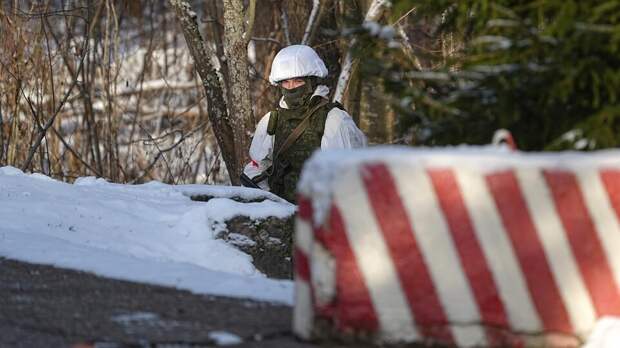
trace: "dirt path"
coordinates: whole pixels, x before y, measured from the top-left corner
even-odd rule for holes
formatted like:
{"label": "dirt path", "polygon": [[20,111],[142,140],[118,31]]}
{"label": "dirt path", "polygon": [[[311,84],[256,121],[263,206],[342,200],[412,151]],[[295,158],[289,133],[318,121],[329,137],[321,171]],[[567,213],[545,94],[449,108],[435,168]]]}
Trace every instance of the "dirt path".
{"label": "dirt path", "polygon": [[82,343],[86,347],[209,347],[215,343],[210,335],[214,332],[221,331],[239,336],[244,342],[237,347],[318,347],[296,341],[290,330],[292,311],[290,307],[243,300],[193,294],[189,292],[175,289],[103,278],[87,273],[14,261],[0,258],[0,347],[77,347]]}

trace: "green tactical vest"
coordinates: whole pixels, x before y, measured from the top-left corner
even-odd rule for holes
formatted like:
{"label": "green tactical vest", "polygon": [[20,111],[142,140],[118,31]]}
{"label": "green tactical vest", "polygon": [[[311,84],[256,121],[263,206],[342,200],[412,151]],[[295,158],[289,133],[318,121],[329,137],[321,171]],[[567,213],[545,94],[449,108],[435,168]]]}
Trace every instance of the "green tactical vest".
{"label": "green tactical vest", "polygon": [[[273,171],[268,180],[270,191],[292,203],[296,203],[296,187],[303,164],[315,150],[320,148],[328,112],[334,107],[343,108],[339,103],[328,103],[316,111],[312,115],[308,126],[297,140],[276,159],[277,163],[273,163]],[[300,123],[308,110],[316,106],[321,101],[321,97],[315,95],[306,106],[293,110],[278,107],[275,111],[271,111],[267,132],[274,137],[273,154],[277,153],[289,135]]]}

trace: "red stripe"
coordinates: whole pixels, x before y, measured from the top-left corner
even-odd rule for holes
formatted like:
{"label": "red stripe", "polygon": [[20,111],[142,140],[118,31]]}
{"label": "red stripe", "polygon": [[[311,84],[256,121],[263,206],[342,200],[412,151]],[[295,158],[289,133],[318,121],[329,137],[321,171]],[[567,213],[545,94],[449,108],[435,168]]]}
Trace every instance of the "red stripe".
{"label": "red stripe", "polygon": [[598,316],[609,315],[620,315],[620,293],[614,280],[612,272],[600,240],[598,236],[574,174],[563,171],[545,171],[544,174],[553,196],[557,210],[570,243],[572,250],[593,302]]}
{"label": "red stripe", "polygon": [[305,281],[310,283],[310,268],[308,258],[306,254],[298,248],[295,248],[294,253],[294,260],[295,272],[296,276]]}
{"label": "red stripe", "polygon": [[376,332],[379,326],[377,317],[367,288],[346,234],[344,222],[337,207],[333,205],[325,228],[316,228],[315,233],[317,240],[336,258],[336,278],[337,298],[328,311],[319,309],[322,314],[331,314],[339,330],[346,332],[350,330],[358,330]]}
{"label": "red stripe", "polygon": [[424,336],[436,338],[446,342],[453,343],[454,339],[448,326],[448,322],[420,248],[415,238],[413,228],[405,208],[402,203],[396,186],[388,169],[382,164],[364,166],[363,172],[363,180],[372,206],[395,266],[405,294],[417,325]]}
{"label": "red stripe", "polygon": [[298,217],[304,219],[302,220],[311,221],[312,219],[312,205],[311,201],[302,195],[298,195]]}
{"label": "red stripe", "polygon": [[[509,324],[504,305],[499,296],[499,292],[485,256],[477,238],[466,206],[462,197],[461,192],[452,170],[446,169],[431,169],[428,173],[447,222],[462,265],[471,286],[483,322],[495,328],[508,328]],[[506,341],[506,336],[498,334],[500,330],[487,330],[487,339],[493,347]]]}
{"label": "red stripe", "polygon": [[486,176],[486,180],[501,216],[504,226],[511,240],[529,289],[532,299],[546,330],[555,330],[568,333],[573,331],[569,317],[555,281],[542,245],[530,215],[525,201],[521,193],[517,179],[512,171],[506,171]]}
{"label": "red stripe", "polygon": [[[296,275],[300,277],[303,281],[310,281],[310,268],[309,264],[308,257],[303,251],[298,248],[295,248],[294,253],[294,263]],[[307,222],[311,221],[312,217],[312,208],[311,201],[299,194],[298,199],[298,218]]]}
{"label": "red stripe", "polygon": [[602,170],[600,176],[612,206],[615,212],[618,219],[620,220],[620,171],[616,170]]}

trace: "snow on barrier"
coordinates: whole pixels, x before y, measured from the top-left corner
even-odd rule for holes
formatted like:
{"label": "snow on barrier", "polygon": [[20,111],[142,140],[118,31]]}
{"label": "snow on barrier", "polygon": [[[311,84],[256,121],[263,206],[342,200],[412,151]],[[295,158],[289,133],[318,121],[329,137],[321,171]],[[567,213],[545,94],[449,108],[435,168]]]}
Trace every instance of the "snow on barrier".
{"label": "snow on barrier", "polygon": [[[454,344],[460,346],[576,346],[585,342],[600,319],[612,320],[620,315],[620,150],[592,153],[528,154],[485,148],[456,148],[452,150],[427,150],[377,148],[354,152],[338,151],[316,153],[306,165],[299,186],[299,211],[296,225],[295,254],[296,292],[293,329],[300,338],[315,339],[331,337],[389,342],[426,342]],[[620,336],[600,328],[598,338]],[[604,343],[591,343],[588,348],[603,347]]]}

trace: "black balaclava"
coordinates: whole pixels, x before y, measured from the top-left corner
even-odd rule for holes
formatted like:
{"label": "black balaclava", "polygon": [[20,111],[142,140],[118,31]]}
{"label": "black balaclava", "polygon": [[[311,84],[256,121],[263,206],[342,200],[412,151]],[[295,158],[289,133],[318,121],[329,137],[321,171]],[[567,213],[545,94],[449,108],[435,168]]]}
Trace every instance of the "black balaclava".
{"label": "black balaclava", "polygon": [[281,92],[286,103],[289,109],[297,109],[307,104],[313,93],[316,86],[316,79],[312,77],[304,77],[300,79],[302,79],[305,83],[301,86],[291,89],[286,89],[281,86],[280,87]]}

